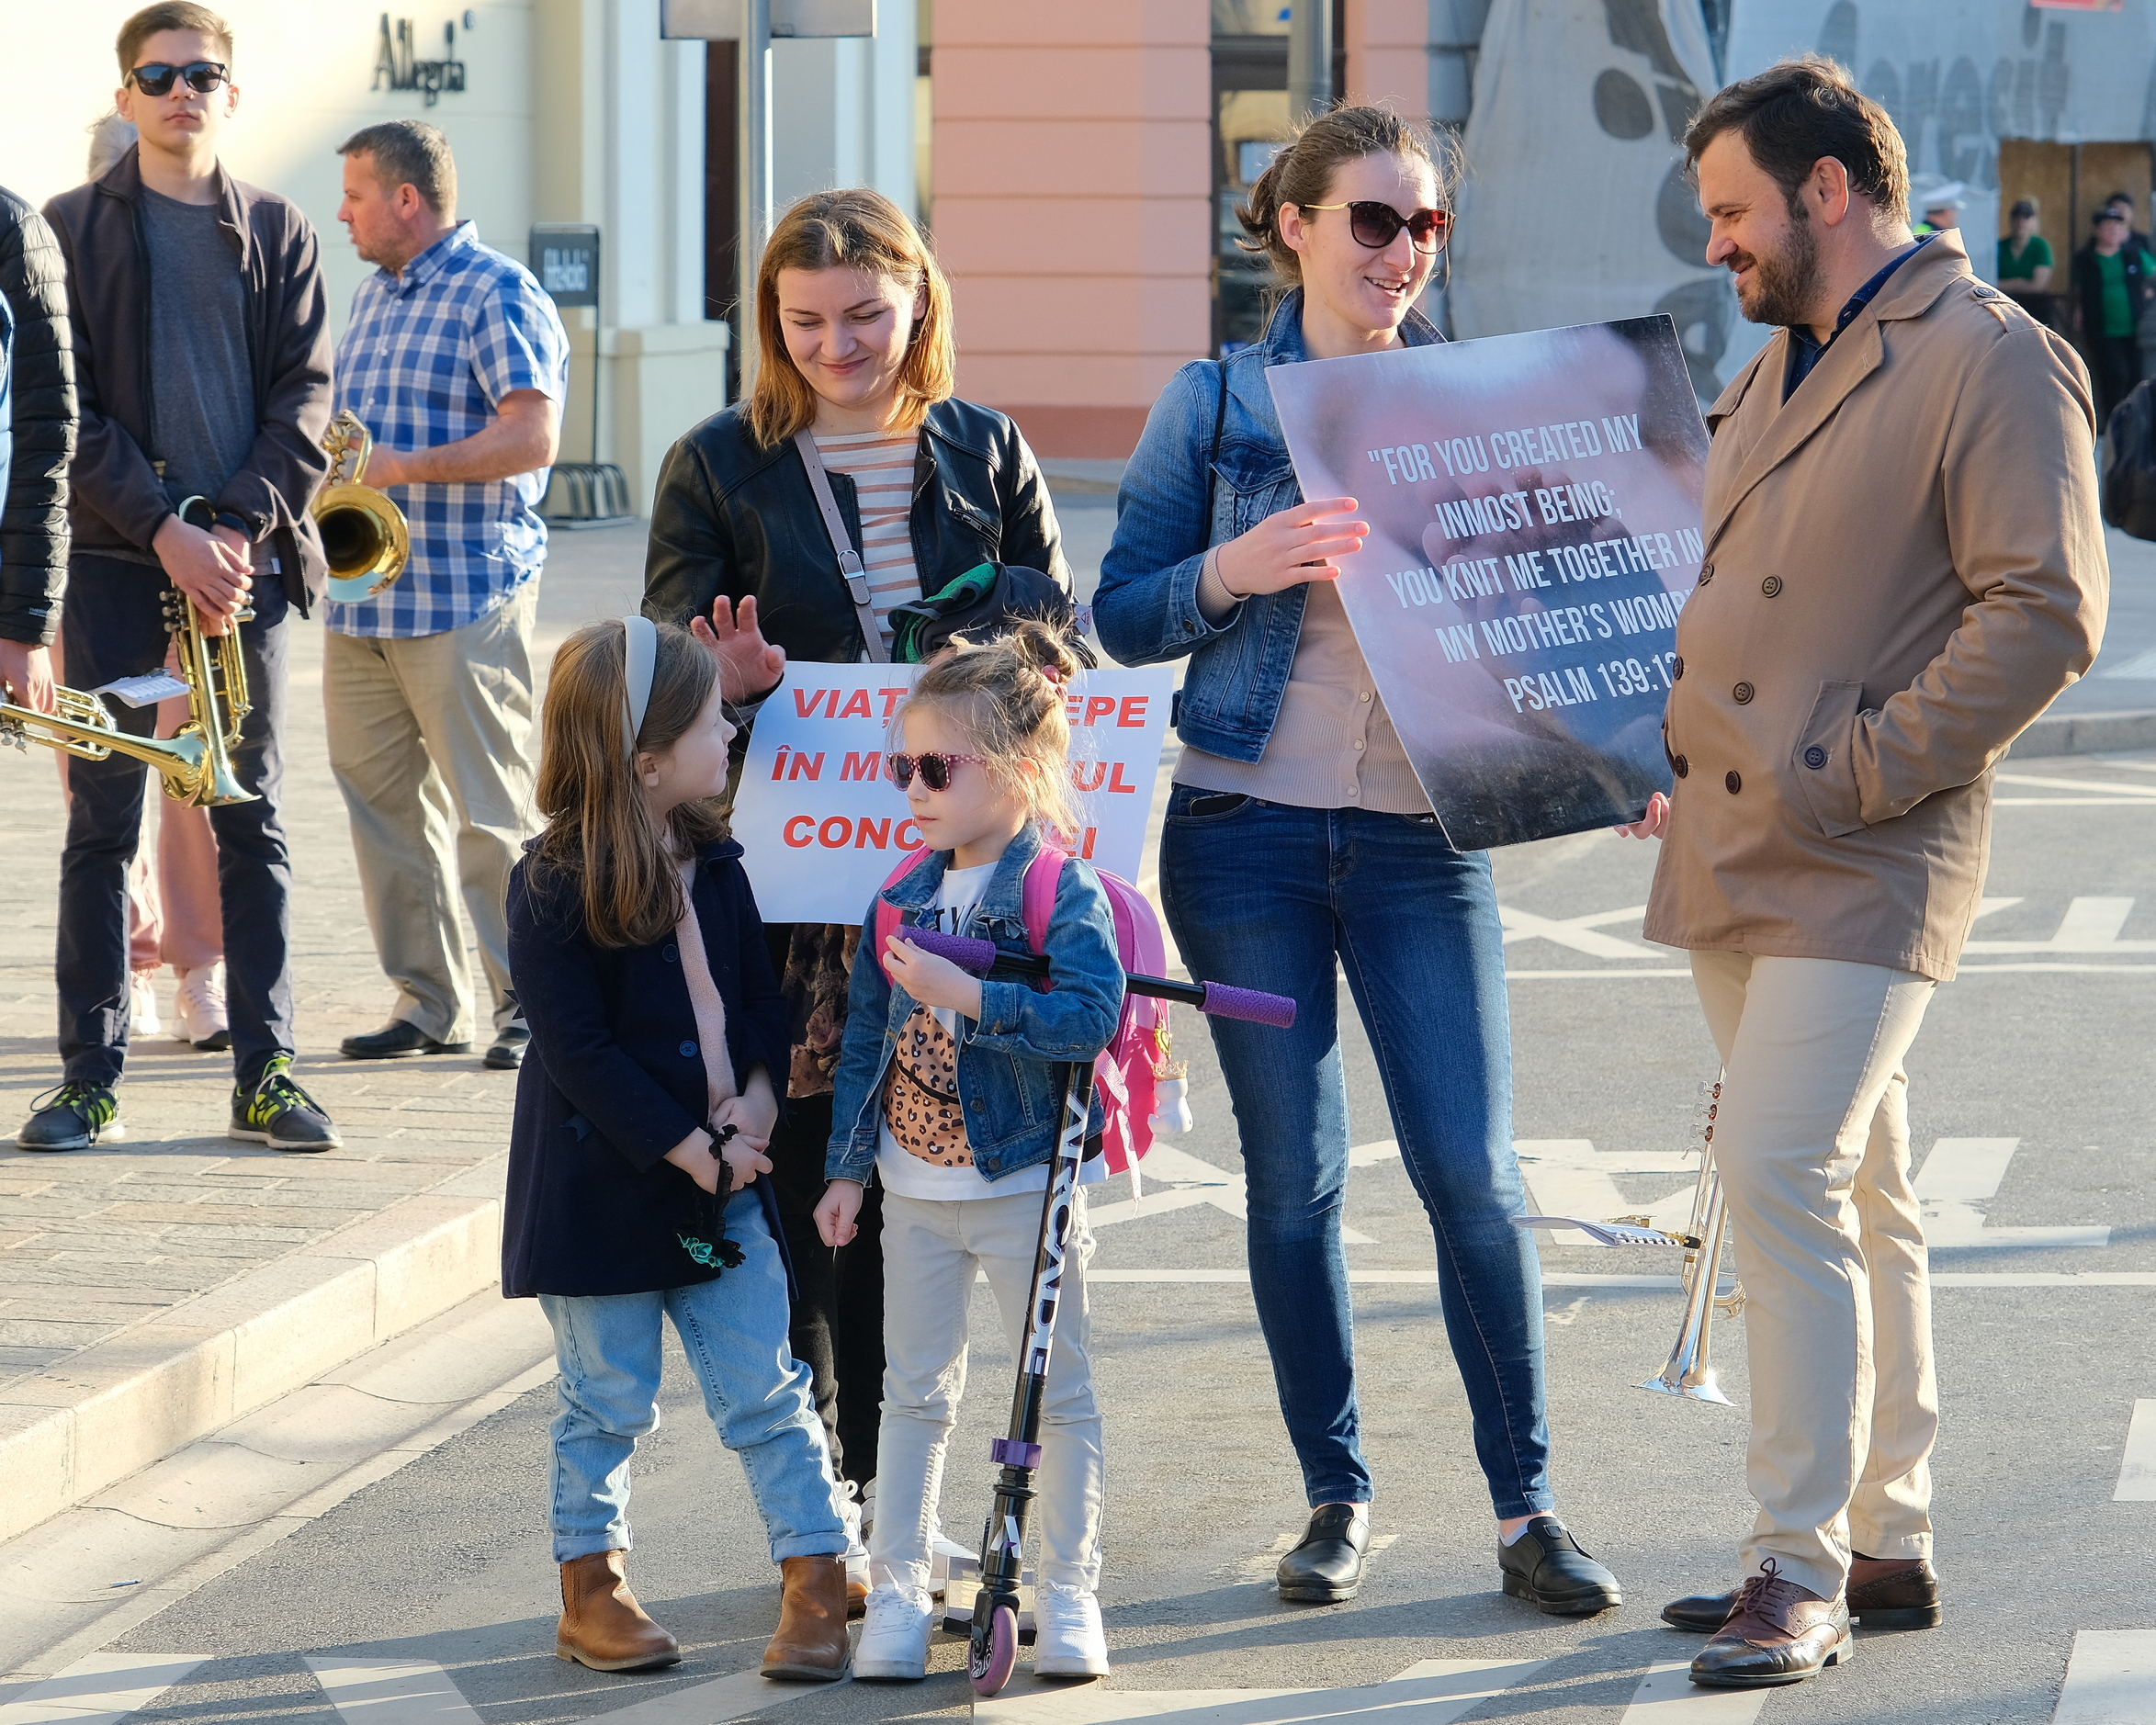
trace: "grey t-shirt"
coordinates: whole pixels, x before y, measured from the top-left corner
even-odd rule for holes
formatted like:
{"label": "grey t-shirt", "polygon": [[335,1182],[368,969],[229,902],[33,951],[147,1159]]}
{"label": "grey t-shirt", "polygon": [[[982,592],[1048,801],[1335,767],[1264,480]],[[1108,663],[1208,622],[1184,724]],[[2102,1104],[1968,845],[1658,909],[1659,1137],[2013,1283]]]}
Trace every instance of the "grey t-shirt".
{"label": "grey t-shirt", "polygon": [[174,507],[191,495],[214,498],[251,452],[257,428],[247,334],[247,307],[239,255],[220,230],[219,207],[183,204],[143,186],[140,209],[150,263],[152,397],[151,458],[164,460],[164,482]]}

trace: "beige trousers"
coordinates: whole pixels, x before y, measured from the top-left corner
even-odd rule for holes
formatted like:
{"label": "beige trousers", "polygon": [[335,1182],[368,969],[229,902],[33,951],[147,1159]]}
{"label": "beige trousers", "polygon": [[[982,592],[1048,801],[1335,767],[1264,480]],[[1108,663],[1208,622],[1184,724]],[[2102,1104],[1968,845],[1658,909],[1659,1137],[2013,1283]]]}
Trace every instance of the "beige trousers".
{"label": "beige trousers", "polygon": [[1936,985],[1909,972],[1839,961],[1693,952],[1695,986],[1726,1070],[1714,1146],[1733,1219],[1737,1269],[1749,1297],[1744,1314],[1753,1403],[1746,1479],[1760,1513],[1741,1554],[1745,1574],[1772,1557],[1780,1573],[1826,1599],[1843,1592],[1852,1549],[1872,1557],[1929,1558],[1932,1545],[1929,1460],[1938,1424],[1925,1247],[1910,1173],[1904,1062]]}
{"label": "beige trousers", "polygon": [[414,637],[324,637],[324,698],[331,766],[347,806],[363,894],[381,966],[399,990],[392,1014],[441,1043],[472,1040],[471,975],[451,881],[459,885],[491,993],[491,1023],[497,1031],[515,1016],[506,952],[505,893],[524,840],[535,831],[531,639],[536,603],[536,581],[494,612],[452,631]]}

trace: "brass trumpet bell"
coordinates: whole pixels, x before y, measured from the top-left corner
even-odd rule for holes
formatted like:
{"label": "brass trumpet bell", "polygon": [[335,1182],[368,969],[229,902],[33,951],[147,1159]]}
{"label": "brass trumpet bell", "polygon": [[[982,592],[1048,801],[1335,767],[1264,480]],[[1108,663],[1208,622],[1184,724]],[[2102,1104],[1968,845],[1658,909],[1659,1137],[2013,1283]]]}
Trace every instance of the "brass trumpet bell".
{"label": "brass trumpet bell", "polygon": [[[409,525],[402,511],[384,491],[362,483],[372,448],[371,433],[350,409],[340,411],[322,444],[333,457],[330,474],[311,507],[330,569],[329,597],[341,603],[358,603],[380,593],[401,575],[410,558]],[[344,471],[348,459],[353,464],[348,478]]]}

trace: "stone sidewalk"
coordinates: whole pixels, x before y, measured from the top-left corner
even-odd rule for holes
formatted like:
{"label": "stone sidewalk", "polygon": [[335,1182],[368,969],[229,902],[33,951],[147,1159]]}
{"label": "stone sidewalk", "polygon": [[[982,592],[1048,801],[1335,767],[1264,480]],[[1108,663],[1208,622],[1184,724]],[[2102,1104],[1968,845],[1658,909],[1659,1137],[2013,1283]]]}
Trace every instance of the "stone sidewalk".
{"label": "stone sidewalk", "polygon": [[[476,1054],[372,1065],[340,1061],[337,1042],[386,1021],[392,993],[378,973],[353,868],[345,815],[327,763],[321,698],[322,627],[296,623],[287,739],[287,817],[295,862],[294,957],[301,1079],[337,1120],[345,1146],[322,1156],[291,1156],[227,1140],[231,1057],[198,1054],[164,1033],[137,1043],[121,1091],[125,1140],[63,1156],[23,1153],[11,1141],[34,1096],[58,1081],[51,975],[58,865],[65,822],[51,751],[0,755],[0,792],[7,809],[0,856],[0,1443],[28,1406],[54,1406],[90,1388],[112,1389],[112,1371],[83,1365],[71,1390],[70,1363],[117,1352],[143,1365],[152,1332],[167,1325],[199,1338],[206,1295],[239,1325],[251,1311],[229,1291],[298,1254],[379,1266],[402,1217],[415,1241],[500,1190],[500,1170],[480,1168],[504,1155],[515,1077],[484,1069]],[[538,650],[542,662],[579,623],[633,608],[641,592],[642,524],[556,536],[540,594]],[[406,1275],[400,1313],[413,1323],[473,1291],[460,1284],[486,1267],[466,1243],[434,1305]],[[172,1026],[170,972],[160,982],[160,1008]],[[344,1253],[356,1225],[367,1237]]]}

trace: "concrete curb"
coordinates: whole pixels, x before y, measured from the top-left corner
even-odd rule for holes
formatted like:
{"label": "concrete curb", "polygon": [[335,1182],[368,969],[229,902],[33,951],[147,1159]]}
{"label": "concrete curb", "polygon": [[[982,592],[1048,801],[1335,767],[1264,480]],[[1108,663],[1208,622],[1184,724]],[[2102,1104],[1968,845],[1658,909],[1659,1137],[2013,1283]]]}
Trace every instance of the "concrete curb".
{"label": "concrete curb", "polygon": [[2036,719],[2008,750],[2008,758],[2024,759],[2156,749],[2156,710],[2107,713],[2046,715]]}
{"label": "concrete curb", "polygon": [[175,1307],[0,1392],[0,1540],[10,1539],[203,1437],[498,1282],[506,1153]]}

